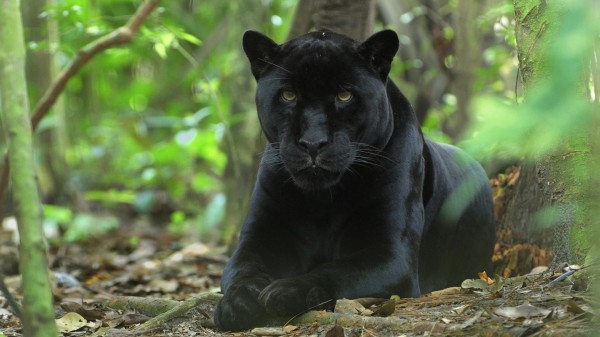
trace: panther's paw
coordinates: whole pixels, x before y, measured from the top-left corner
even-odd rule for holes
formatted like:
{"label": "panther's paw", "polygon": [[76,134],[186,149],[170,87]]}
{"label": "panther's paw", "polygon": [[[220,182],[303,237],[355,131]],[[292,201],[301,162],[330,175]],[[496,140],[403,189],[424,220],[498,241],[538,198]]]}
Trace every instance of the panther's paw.
{"label": "panther's paw", "polygon": [[267,314],[263,306],[258,300],[261,288],[254,284],[241,284],[233,286],[229,289],[215,308],[214,319],[216,325],[220,330],[227,331],[239,331],[262,325],[267,322]]}
{"label": "panther's paw", "polygon": [[261,292],[258,299],[262,304],[268,313],[281,316],[291,316],[299,314],[307,310],[313,310],[326,309],[333,305],[333,297],[323,288],[313,283],[302,280],[298,278],[276,280],[272,283]]}

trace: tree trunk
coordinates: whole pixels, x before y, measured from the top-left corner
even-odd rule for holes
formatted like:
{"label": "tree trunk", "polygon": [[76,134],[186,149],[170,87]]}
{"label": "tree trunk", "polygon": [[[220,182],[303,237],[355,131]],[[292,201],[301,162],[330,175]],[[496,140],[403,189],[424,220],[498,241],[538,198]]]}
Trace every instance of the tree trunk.
{"label": "tree trunk", "polygon": [[23,322],[24,336],[57,336],[50,284],[48,279],[46,255],[42,227],[42,212],[34,171],[31,123],[28,114],[29,109],[25,73],[25,51],[19,0],[3,0],[0,9],[0,70],[0,86],[3,126],[7,141],[11,166],[11,181],[20,237],[20,269],[22,277],[24,298],[23,303]]}
{"label": "tree trunk", "polygon": [[[69,148],[69,144],[68,137],[69,131],[66,112],[65,96],[61,96],[57,100],[53,107],[53,111],[55,118],[54,128],[52,128],[51,143],[52,145],[49,151],[47,162],[50,166],[50,171],[52,174],[55,190],[51,192],[53,196],[61,196],[65,194],[65,185],[70,175],[70,168],[67,164],[66,158],[66,154]],[[60,43],[59,24],[57,18],[51,17],[47,19],[47,27],[48,33],[47,40],[50,46],[49,51],[50,56],[49,61],[50,78],[52,82],[58,78],[60,72],[59,47]],[[52,7],[57,5],[57,0],[46,0],[47,6]]]}
{"label": "tree trunk", "polygon": [[[593,221],[590,216],[590,185],[593,180],[591,158],[591,145],[593,141],[586,130],[573,130],[564,139],[556,151],[533,162],[523,163],[521,170],[521,176],[515,188],[515,194],[509,204],[503,225],[511,229],[515,238],[552,248],[554,255],[553,266],[565,263],[581,263],[589,246],[589,224]],[[527,99],[529,94],[536,85],[550,79],[552,68],[549,64],[548,47],[560,30],[559,23],[564,21],[565,14],[573,9],[560,2],[550,6],[544,0],[528,1],[514,0],[519,67]],[[571,92],[555,92],[556,96],[581,95],[581,100],[586,99],[581,93],[586,91],[589,76],[575,74],[581,83],[568,88]],[[539,228],[539,224],[544,221],[540,216],[550,205],[552,209],[552,220],[556,223],[551,227]],[[581,62],[585,62],[586,55],[579,55]],[[553,81],[569,81],[566,79],[560,78]],[[570,110],[562,113],[572,113]]]}
{"label": "tree trunk", "polygon": [[375,10],[376,0],[363,0],[359,1],[353,0],[315,0],[316,12],[316,20],[315,24],[317,29],[329,29],[342,34],[346,35],[359,41],[363,41],[373,33],[375,18]]}
{"label": "tree trunk", "polygon": [[313,16],[315,12],[315,0],[300,0],[296,8],[291,28],[289,34],[289,38],[294,38],[309,32],[311,30],[313,23]]}
{"label": "tree trunk", "polygon": [[[443,24],[449,19],[443,16],[440,20],[438,13],[443,6],[447,6],[447,1],[440,1],[406,0],[402,1],[392,0],[379,0],[378,5],[384,24],[393,26],[396,31],[401,38],[401,45],[398,53],[399,59],[397,64],[406,64],[400,78],[394,78],[412,104],[418,120],[422,124],[426,118],[431,108],[436,108],[442,103],[444,94],[448,92],[452,74],[445,64],[446,57],[453,52],[451,41],[444,37],[443,30]],[[425,15],[418,15],[412,14],[419,8],[426,10]]]}
{"label": "tree trunk", "polygon": [[[23,5],[23,19],[27,41],[47,41],[49,47],[27,51],[27,81],[29,88],[30,99],[35,102],[39,100],[52,82],[59,75],[59,42],[58,22],[53,15],[42,17],[40,15],[46,7],[52,7],[56,5],[56,0],[32,0]],[[37,171],[39,188],[43,199],[53,202],[59,196],[63,195],[65,182],[68,175],[68,168],[65,161],[65,153],[67,149],[67,133],[64,100],[62,96],[57,99],[52,109],[54,117],[52,127],[46,129],[34,136],[36,141],[48,145],[38,150],[43,160],[38,163]]]}
{"label": "tree trunk", "polygon": [[455,140],[459,138],[469,123],[468,109],[472,95],[473,87],[475,80],[475,71],[481,64],[481,55],[482,35],[481,30],[477,25],[477,19],[483,11],[484,4],[483,1],[459,0],[457,6],[454,17],[455,25],[455,36],[454,40],[455,62],[453,72],[454,78],[452,82],[451,91],[456,95],[456,109],[452,116],[444,121],[443,129],[445,133]]}

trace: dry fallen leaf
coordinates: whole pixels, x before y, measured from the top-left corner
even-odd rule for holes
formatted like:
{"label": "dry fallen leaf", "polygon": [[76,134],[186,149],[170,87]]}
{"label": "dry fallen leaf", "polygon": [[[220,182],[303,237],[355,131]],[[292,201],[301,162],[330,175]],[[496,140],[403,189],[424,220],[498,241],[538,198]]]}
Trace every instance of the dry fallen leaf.
{"label": "dry fallen leaf", "polygon": [[394,313],[396,305],[396,301],[394,300],[388,300],[378,307],[371,313],[373,314],[371,315],[384,317],[392,315]]}
{"label": "dry fallen leaf", "polygon": [[293,325],[285,325],[283,328],[283,330],[286,334],[296,330],[298,329],[298,327]]}
{"label": "dry fallen leaf", "polygon": [[436,296],[443,296],[447,295],[460,294],[461,292],[461,287],[451,287],[447,288],[435,291],[433,291],[428,295],[433,297]]}
{"label": "dry fallen leaf", "polygon": [[467,279],[462,282],[461,287],[462,289],[469,290],[482,290],[487,288],[488,284],[487,282],[481,279]]}
{"label": "dry fallen leaf", "polygon": [[364,306],[357,301],[353,300],[345,299],[341,299],[336,301],[334,312],[344,314],[351,314],[355,315],[357,314],[361,314],[366,310]]}
{"label": "dry fallen leaf", "polygon": [[482,310],[481,310],[477,312],[472,316],[460,325],[460,329],[465,329],[473,325],[482,315],[484,311]]}
{"label": "dry fallen leaf", "polygon": [[122,324],[124,322],[124,318],[122,314],[115,312],[108,312],[103,319],[104,323],[111,328],[115,328]]}
{"label": "dry fallen leaf", "polygon": [[56,325],[59,332],[61,333],[74,331],[86,326],[87,320],[80,315],[74,312],[69,312],[60,318],[56,320]]}
{"label": "dry fallen leaf", "polygon": [[[358,298],[353,300],[356,301],[362,305],[366,308],[374,305],[378,305],[383,303],[389,300],[390,299],[380,298],[375,298],[369,297],[371,298]],[[399,296],[394,295],[398,298],[394,300],[400,300]],[[390,298],[393,299],[395,298]]]}
{"label": "dry fallen leaf", "polygon": [[286,332],[280,327],[259,327],[251,330],[251,333],[260,336],[281,336],[286,334]]}
{"label": "dry fallen leaf", "polygon": [[468,308],[472,305],[469,304],[465,304],[458,307],[457,307],[451,309],[456,312],[456,313],[460,315],[461,314]]}
{"label": "dry fallen leaf", "polygon": [[507,318],[511,319],[515,319],[535,317],[544,317],[548,316],[551,312],[551,310],[540,308],[533,306],[526,302],[524,304],[514,307],[500,307],[493,310],[494,314]]}
{"label": "dry fallen leaf", "polygon": [[75,312],[82,316],[89,321],[90,320],[95,320],[100,319],[105,315],[100,309],[94,308],[87,308],[83,305],[79,303],[72,301],[68,300],[64,300],[60,304],[61,308],[68,312]]}
{"label": "dry fallen leaf", "polygon": [[495,280],[491,278],[487,275],[486,271],[485,271],[478,273],[478,274],[480,278],[481,279],[487,282],[487,284],[492,284],[496,281]]}
{"label": "dry fallen leaf", "polygon": [[566,304],[566,310],[573,313],[578,314],[588,313],[593,315],[594,311],[589,307],[585,305],[580,305],[571,299],[569,299]]}
{"label": "dry fallen leaf", "polygon": [[325,335],[325,337],[345,337],[345,333],[343,327],[340,327],[342,326],[335,324]]}
{"label": "dry fallen leaf", "polygon": [[143,323],[150,319],[148,316],[137,313],[128,313],[123,315],[123,326],[131,326],[131,325]]}
{"label": "dry fallen leaf", "polygon": [[151,280],[148,284],[148,286],[154,289],[156,289],[163,293],[171,293],[175,292],[178,288],[179,287],[179,283],[175,280],[165,280],[156,278]]}
{"label": "dry fallen leaf", "polygon": [[201,243],[195,243],[185,247],[181,250],[172,254],[172,255],[167,258],[167,262],[173,263],[174,262],[181,262],[192,259],[195,257],[201,256],[206,254],[209,252],[209,248],[205,245]]}
{"label": "dry fallen leaf", "polygon": [[541,274],[547,271],[548,269],[548,267],[546,266],[537,266],[533,268],[532,268],[528,275],[532,275]]}

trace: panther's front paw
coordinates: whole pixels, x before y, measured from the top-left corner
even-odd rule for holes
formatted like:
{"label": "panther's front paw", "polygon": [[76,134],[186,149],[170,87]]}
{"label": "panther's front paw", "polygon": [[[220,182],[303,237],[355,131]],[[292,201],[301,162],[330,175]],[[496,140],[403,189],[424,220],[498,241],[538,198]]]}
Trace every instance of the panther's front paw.
{"label": "panther's front paw", "polygon": [[291,316],[299,314],[307,310],[312,309],[316,310],[329,308],[334,304],[333,297],[323,288],[313,283],[296,278],[278,280],[273,282],[260,293],[259,300],[263,305],[267,312],[274,315],[287,316]]}
{"label": "panther's front paw", "polygon": [[258,300],[261,288],[254,284],[243,284],[234,286],[229,289],[215,308],[214,319],[216,326],[223,331],[240,331],[265,324],[268,316],[263,306]]}

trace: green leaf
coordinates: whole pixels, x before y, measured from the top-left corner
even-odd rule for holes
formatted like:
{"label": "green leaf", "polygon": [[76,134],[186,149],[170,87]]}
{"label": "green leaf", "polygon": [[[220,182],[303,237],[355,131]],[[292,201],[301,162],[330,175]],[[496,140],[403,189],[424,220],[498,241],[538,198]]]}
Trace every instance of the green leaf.
{"label": "green leaf", "polygon": [[80,240],[104,234],[118,227],[118,220],[114,217],[101,217],[88,214],[77,214],[73,220],[68,226],[64,236],[65,240],[69,242],[80,241]]}
{"label": "green leaf", "polygon": [[154,45],[154,49],[159,56],[163,59],[166,59],[167,57],[166,47],[164,44],[160,43],[155,43]]}
{"label": "green leaf", "polygon": [[178,32],[177,35],[177,37],[184,40],[196,45],[201,45],[202,43],[202,41],[195,36],[184,32]]}
{"label": "green leaf", "polygon": [[73,214],[71,210],[65,207],[58,206],[45,204],[43,206],[44,218],[55,220],[54,221],[59,224],[66,224],[73,220]]}
{"label": "green leaf", "polygon": [[84,195],[87,200],[93,201],[97,201],[107,203],[126,203],[131,204],[136,198],[136,192],[128,190],[121,191],[113,189],[105,191],[87,191]]}

